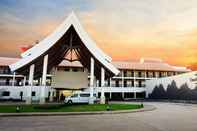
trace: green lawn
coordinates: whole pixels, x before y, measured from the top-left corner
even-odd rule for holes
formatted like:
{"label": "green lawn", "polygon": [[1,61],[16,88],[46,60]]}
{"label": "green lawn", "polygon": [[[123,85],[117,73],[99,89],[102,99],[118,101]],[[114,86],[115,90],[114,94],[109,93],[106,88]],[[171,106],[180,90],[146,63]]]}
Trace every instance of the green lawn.
{"label": "green lawn", "polygon": [[[104,104],[97,104],[89,105],[83,104],[85,105],[21,105],[20,107],[20,111],[18,112],[78,112],[95,111],[106,111],[109,106],[112,111],[119,110],[129,110],[142,108],[142,105],[138,104],[108,104],[110,105]],[[0,105],[0,113],[10,113],[17,112],[16,109],[16,105]]]}

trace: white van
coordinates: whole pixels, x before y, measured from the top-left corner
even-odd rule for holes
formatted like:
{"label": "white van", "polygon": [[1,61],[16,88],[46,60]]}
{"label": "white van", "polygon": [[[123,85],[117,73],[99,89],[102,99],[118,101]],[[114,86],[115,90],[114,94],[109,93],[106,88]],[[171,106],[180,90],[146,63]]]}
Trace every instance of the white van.
{"label": "white van", "polygon": [[[77,103],[89,103],[90,95],[90,93],[88,92],[78,92],[80,93],[75,93],[71,96],[66,97],[64,101],[64,103],[70,103],[68,104]],[[96,102],[97,101],[96,94],[94,94],[93,101]]]}

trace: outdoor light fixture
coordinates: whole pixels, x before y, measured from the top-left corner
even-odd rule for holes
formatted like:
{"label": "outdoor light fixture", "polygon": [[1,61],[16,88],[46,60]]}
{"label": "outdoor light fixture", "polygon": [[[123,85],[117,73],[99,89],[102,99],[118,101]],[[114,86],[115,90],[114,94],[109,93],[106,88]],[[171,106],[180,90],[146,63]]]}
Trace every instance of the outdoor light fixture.
{"label": "outdoor light fixture", "polygon": [[20,107],[18,106],[16,106],[16,112],[20,112]]}

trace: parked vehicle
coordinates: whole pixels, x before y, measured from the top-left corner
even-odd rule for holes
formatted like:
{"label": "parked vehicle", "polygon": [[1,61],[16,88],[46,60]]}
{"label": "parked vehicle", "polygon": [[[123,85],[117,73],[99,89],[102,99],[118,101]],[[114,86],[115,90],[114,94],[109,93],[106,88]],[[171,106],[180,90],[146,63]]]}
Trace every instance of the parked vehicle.
{"label": "parked vehicle", "polygon": [[[73,103],[89,103],[90,95],[90,93],[88,92],[78,92],[80,93],[75,93],[71,96],[66,97],[64,101],[64,103],[72,104]],[[94,102],[98,101],[97,97],[96,99],[96,94],[94,94],[93,99]]]}

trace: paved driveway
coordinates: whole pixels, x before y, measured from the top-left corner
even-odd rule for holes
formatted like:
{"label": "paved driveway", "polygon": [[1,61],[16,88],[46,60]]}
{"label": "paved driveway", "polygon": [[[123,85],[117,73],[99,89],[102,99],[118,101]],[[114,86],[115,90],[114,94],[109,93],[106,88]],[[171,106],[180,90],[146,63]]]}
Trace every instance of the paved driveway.
{"label": "paved driveway", "polygon": [[153,111],[143,112],[138,113],[120,114],[95,115],[77,116],[47,116],[25,117],[4,117],[0,118],[0,131],[197,131],[197,105],[180,104],[164,103],[146,103],[151,104],[157,107],[157,109]]}

